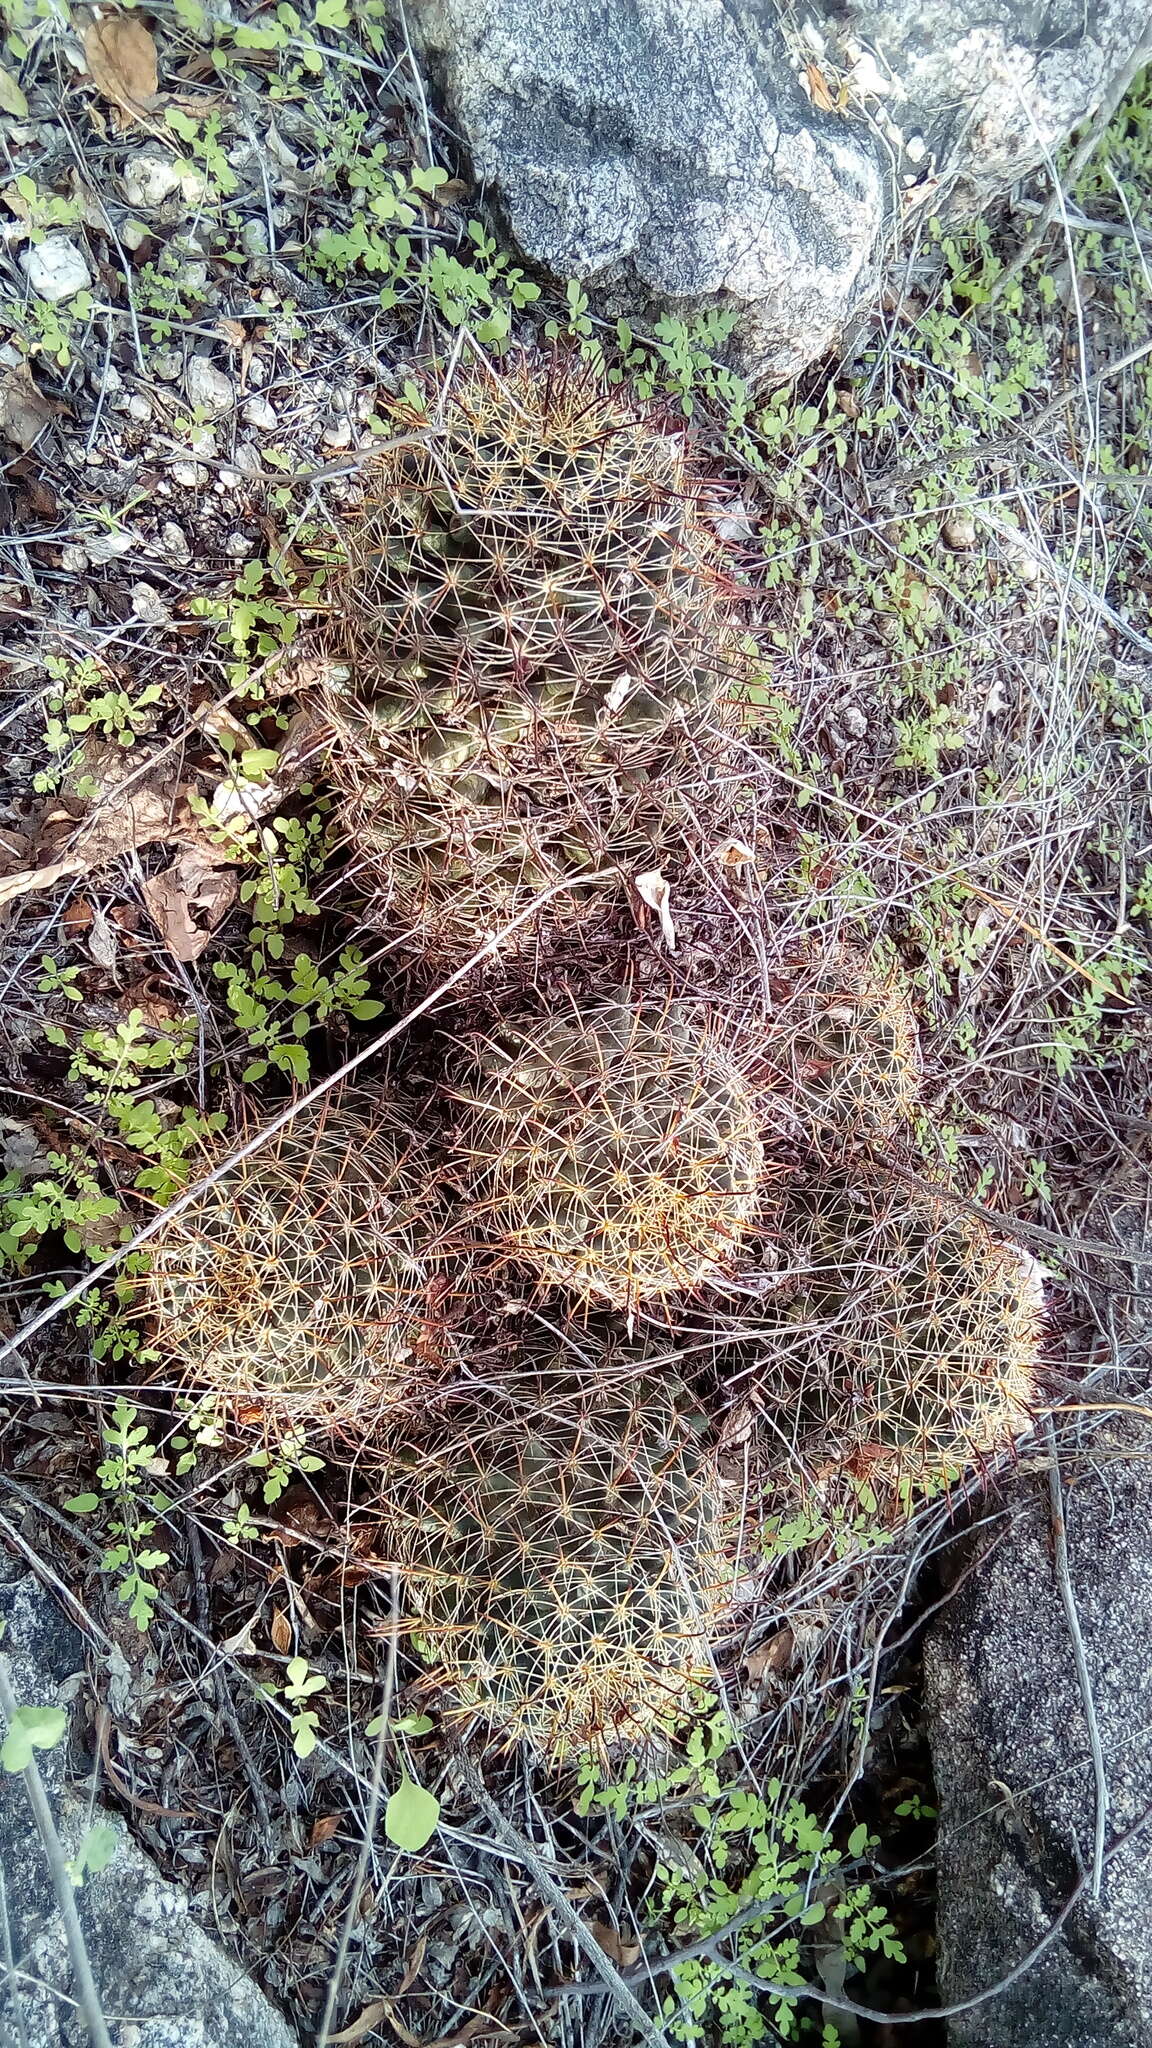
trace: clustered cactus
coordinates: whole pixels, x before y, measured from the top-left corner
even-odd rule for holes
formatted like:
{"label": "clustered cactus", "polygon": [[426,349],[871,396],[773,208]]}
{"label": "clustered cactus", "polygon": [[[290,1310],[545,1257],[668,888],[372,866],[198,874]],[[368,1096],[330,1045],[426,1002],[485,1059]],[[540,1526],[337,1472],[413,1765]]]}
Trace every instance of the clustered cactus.
{"label": "clustered cactus", "polygon": [[[446,1238],[426,1152],[394,1108],[360,1095],[311,1109],[218,1182],[158,1236],[146,1289],[161,1352],[187,1381],[279,1426],[357,1427],[376,1452],[380,1554],[403,1573],[415,1644],[457,1719],[477,1718],[557,1759],[590,1742],[646,1742],[672,1725],[708,1674],[707,1639],[730,1577],[727,1493],[698,1417],[700,1391],[667,1371],[638,1371],[596,1336],[596,1319],[668,1328],[688,1296],[728,1284],[743,1241],[757,1228],[787,1243],[806,1291],[780,1291],[779,1323],[803,1309],[824,1444],[874,1475],[920,1483],[989,1455],[1025,1428],[1035,1388],[1043,1299],[1036,1269],[938,1193],[909,1195],[881,1157],[907,1140],[922,1093],[915,1017],[897,966],[859,950],[813,946],[771,968],[760,1029],[734,1034],[681,1001],[628,993],[543,995],[521,971],[514,1001],[463,1042],[450,1089],[453,1158],[440,1169],[459,1206]],[[547,904],[533,944],[596,910],[602,876],[645,868],[684,835],[677,788],[696,772],[745,666],[741,600],[702,502],[687,443],[560,358],[542,366],[527,357],[455,371],[434,402],[397,402],[394,441],[371,466],[330,582],[319,683],[330,779],[370,907],[395,940],[434,964],[470,953],[528,905]],[[585,1377],[520,1356],[520,1376],[466,1377],[443,1301],[487,1286],[496,1272],[547,1316],[570,1302]],[[413,1395],[436,1388],[430,1412],[413,1414]]]}
{"label": "clustered cactus", "polygon": [[590,1744],[645,1743],[682,1720],[694,1694],[710,1678],[709,1631],[723,1605],[729,1577],[724,1497],[713,1465],[689,1419],[689,1391],[668,1377],[637,1380],[630,1390],[587,1389],[556,1373],[518,1384],[502,1418],[474,1399],[453,1417],[453,1425],[390,1474],[381,1511],[385,1543],[403,1569],[430,1688],[447,1692],[450,1718],[493,1723],[508,1743],[521,1739],[559,1761]]}
{"label": "clustered cactus", "polygon": [[626,1310],[691,1290],[724,1269],[755,1212],[765,1177],[765,1155],[755,1105],[738,1065],[715,1033],[674,1006],[639,1006],[610,998],[552,1020],[510,1026],[483,1048],[480,1077],[462,1096],[470,1112],[465,1157],[475,1195],[475,1213],[504,1252],[550,1285]]}
{"label": "clustered cactus", "polygon": [[1034,1258],[997,1239],[983,1222],[958,1210],[945,1196],[910,1189],[867,1170],[804,1190],[813,1271],[804,1301],[820,1356],[820,1370],[812,1390],[828,1430],[876,1478],[922,1480],[948,1476],[986,1458],[1027,1429],[1037,1393],[1037,1365],[1044,1320],[1043,1276]]}
{"label": "clustered cactus", "polygon": [[[270,1432],[288,1433],[301,1423],[364,1429],[413,1394],[451,1351],[451,1340],[434,1311],[435,1249],[428,1166],[395,1112],[383,1103],[348,1099],[301,1112],[252,1156],[239,1160],[193,1204],[172,1218],[152,1243],[146,1307],[156,1322],[163,1361],[200,1392],[219,1396],[231,1411],[265,1423]],[[198,1165],[208,1173],[219,1159],[207,1150]]]}
{"label": "clustered cactus", "polygon": [[[395,405],[395,442],[369,470],[360,515],[348,524],[329,587],[329,658],[321,693],[331,738],[330,767],[360,879],[376,884],[368,912],[442,958],[472,950],[477,929],[527,905],[542,883],[650,864],[650,847],[684,833],[677,787],[695,774],[694,753],[744,668],[741,591],[728,572],[715,528],[703,513],[685,433],[666,429],[562,356],[545,372],[529,357],[458,368],[433,403],[409,398]],[[577,888],[561,914],[573,922],[598,909],[597,895]],[[497,886],[498,902],[467,882],[474,861]]]}

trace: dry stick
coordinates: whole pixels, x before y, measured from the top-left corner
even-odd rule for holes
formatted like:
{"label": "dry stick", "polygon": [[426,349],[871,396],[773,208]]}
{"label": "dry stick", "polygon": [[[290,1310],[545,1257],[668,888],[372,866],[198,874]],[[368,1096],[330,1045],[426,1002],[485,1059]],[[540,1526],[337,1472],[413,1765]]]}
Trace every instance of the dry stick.
{"label": "dry stick", "polygon": [[12,1940],[12,1933],[3,1868],[0,1864],[0,1941],[3,1951],[3,1964],[20,2048],[29,2048],[29,2044],[22,2000],[19,1993],[17,1970]]}
{"label": "dry stick", "polygon": [[[77,1911],[75,1893],[47,1794],[34,1756],[22,1774],[50,1871],[53,1890],[61,1917],[80,2006],[92,2048],[112,2048]],[[0,1662],[0,1707],[10,1727],[18,1708],[6,1671]]]}
{"label": "dry stick", "polygon": [[391,1615],[392,1623],[387,1654],[380,1719],[373,1756],[371,1784],[362,1840],[345,1918],[329,1984],[324,2011],[317,2035],[317,2048],[326,2048],[334,2022],[354,1926],[358,1914],[361,1895],[373,1846],[382,1790],[383,1771],[396,1678],[398,1646],[399,1574],[393,1569],[390,1578]]}
{"label": "dry stick", "polygon": [[1077,1677],[1087,1728],[1094,1776],[1095,1798],[1093,1856],[1090,1871],[1092,1899],[1099,1900],[1102,1880],[1105,1839],[1109,1806],[1109,1791],[1102,1742],[1075,1594],[1071,1578],[1063,1491],[1056,1434],[1051,1415],[1045,1417],[1044,1430],[1049,1452],[1049,1482],[1054,1539],[1054,1558],[1061,1597],[1070,1634]]}
{"label": "dry stick", "polygon": [[582,1988],[589,1994],[611,1993],[636,2025],[651,2048],[668,2048],[667,2036],[654,2025],[629,1986],[541,1859],[534,1853],[531,1843],[509,1822],[488,1793],[474,1765],[462,1752],[457,1759],[460,1775],[498,1836],[522,1857],[544,1902],[563,1919],[569,1932],[602,1981]]}
{"label": "dry stick", "polygon": [[57,1315],[84,1297],[107,1272],[154,1237],[167,1224],[241,1163],[262,1149],[303,1110],[322,1097],[405,1032],[418,1019],[433,1009],[443,998],[551,900],[568,890],[620,879],[619,869],[606,869],[587,876],[566,878],[538,892],[529,904],[480,947],[468,960],[400,1019],[332,1073],[289,1104],[287,1108],[197,1182],[193,1183],[138,1231],[131,1240],[108,1255],[0,1347],[0,1361],[19,1356],[26,1340],[51,1323]]}

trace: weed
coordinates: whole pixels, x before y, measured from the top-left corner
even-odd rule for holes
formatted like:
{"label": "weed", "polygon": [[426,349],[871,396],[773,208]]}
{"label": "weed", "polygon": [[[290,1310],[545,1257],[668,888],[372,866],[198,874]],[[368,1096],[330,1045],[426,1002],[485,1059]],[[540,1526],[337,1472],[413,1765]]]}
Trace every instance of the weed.
{"label": "weed", "polygon": [[863,1824],[853,1830],[843,1851],[813,1815],[774,1778],[761,1791],[748,1789],[723,1768],[735,1745],[735,1732],[722,1714],[713,1713],[693,1726],[686,1742],[686,1762],[661,1776],[642,1779],[636,1769],[606,1784],[595,1760],[581,1766],[578,1809],[606,1811],[621,1822],[652,1806],[663,1815],[662,1837],[673,1840],[672,1816],[691,1818],[695,1831],[690,1841],[680,1835],[682,1855],[661,1855],[654,1874],[656,1911],[674,1948],[688,1947],[742,1920],[732,1937],[734,1970],[721,1956],[692,1957],[676,1966],[662,2015],[670,2037],[693,2047],[745,2048],[776,2033],[785,2040],[798,2039],[801,2026],[794,1999],[768,1997],[768,2012],[762,2010],[762,1994],[739,1980],[741,1971],[787,1988],[809,1981],[802,1968],[806,1938],[838,1951],[845,1971],[860,1970],[873,1953],[905,1959],[888,1916],[855,1866],[878,1844]]}
{"label": "weed", "polygon": [[106,1455],[96,1470],[100,1492],[81,1492],[64,1503],[68,1510],[79,1515],[111,1511],[103,1527],[113,1540],[103,1553],[100,1570],[117,1578],[117,1593],[141,1633],[148,1631],[160,1593],[152,1575],[169,1562],[169,1553],[150,1544],[160,1519],[172,1506],[169,1496],[150,1482],[168,1474],[168,1467],[134,1405],[122,1398],[117,1400],[102,1433]]}

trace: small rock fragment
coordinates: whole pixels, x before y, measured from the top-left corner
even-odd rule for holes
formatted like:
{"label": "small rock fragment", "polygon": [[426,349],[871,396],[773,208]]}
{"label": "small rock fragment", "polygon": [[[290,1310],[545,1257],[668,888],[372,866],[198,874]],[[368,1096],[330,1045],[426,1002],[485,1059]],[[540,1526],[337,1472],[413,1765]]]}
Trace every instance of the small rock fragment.
{"label": "small rock fragment", "polygon": [[128,401],[127,408],[128,413],[133,419],[143,422],[150,420],[152,415],[151,405],[148,399],[144,394],[138,392],[132,394]]}
{"label": "small rock fragment", "polygon": [[170,622],[171,612],[158,591],[151,584],[140,582],[132,586],[131,595],[133,615],[147,625],[162,625]]}
{"label": "small rock fragment", "polygon": [[264,395],[247,400],[241,409],[242,419],[248,424],[261,430],[268,431],[274,430],[278,424],[278,415],[270,402]]}
{"label": "small rock fragment", "polygon": [[176,461],[172,466],[170,474],[173,481],[184,488],[193,489],[202,489],[208,481],[208,472],[200,463]]}
{"label": "small rock fragment", "polygon": [[181,186],[181,172],[172,156],[158,147],[150,145],[132,154],[126,162],[123,174],[124,196],[129,206],[147,209],[158,207]]}
{"label": "small rock fragment", "polygon": [[976,541],[976,521],[969,507],[961,506],[953,509],[942,523],[941,532],[945,544],[955,551],[966,551],[972,549]]}
{"label": "small rock fragment", "polygon": [[175,523],[170,521],[165,524],[162,530],[161,539],[164,551],[175,562],[182,565],[190,561],[191,553],[184,531]]}
{"label": "small rock fragment", "polygon": [[65,236],[48,236],[42,241],[21,252],[19,260],[33,291],[52,304],[59,303],[91,287],[92,279],[85,256],[75,242]]}
{"label": "small rock fragment", "polygon": [[246,557],[253,552],[253,542],[241,532],[237,531],[228,536],[224,543],[224,552],[230,556],[236,558]]}
{"label": "small rock fragment", "polygon": [[195,355],[190,360],[185,375],[185,389],[192,404],[211,417],[218,416],[232,407],[235,396],[233,382],[227,374],[219,369],[205,356]]}

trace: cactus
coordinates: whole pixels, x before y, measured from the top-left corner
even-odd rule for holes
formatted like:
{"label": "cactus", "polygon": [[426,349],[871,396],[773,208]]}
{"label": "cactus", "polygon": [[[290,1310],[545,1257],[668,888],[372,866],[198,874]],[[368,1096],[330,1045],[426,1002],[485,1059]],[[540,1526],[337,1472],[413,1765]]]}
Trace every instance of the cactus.
{"label": "cactus", "polygon": [[488,1721],[506,1744],[521,1740],[557,1762],[588,1746],[648,1745],[682,1716],[708,1675],[707,1630],[724,1602],[725,1514],[715,1468],[683,1410],[688,1396],[666,1376],[607,1392],[576,1388],[566,1359],[557,1370],[515,1380],[494,1421],[491,1398],[458,1408],[448,1426],[390,1470],[381,1491],[380,1551],[400,1566],[417,1618],[413,1642],[429,1669],[426,1688],[448,1691],[450,1719]]}
{"label": "cactus", "polygon": [[1044,1296],[1041,1270],[1030,1256],[996,1238],[983,1222],[957,1211],[945,1196],[911,1191],[872,1175],[827,1184],[809,1194],[813,1274],[807,1306],[818,1356],[815,1395],[825,1425],[854,1458],[881,1476],[919,1481],[947,1474],[995,1453],[1028,1429],[1036,1396],[1044,1318]]}
{"label": "cactus", "polygon": [[[303,1111],[254,1155],[237,1163],[153,1239],[143,1310],[153,1318],[161,1358],[189,1384],[221,1397],[247,1420],[263,1419],[270,1427],[365,1427],[425,1381],[447,1344],[432,1313],[433,1258],[428,1176],[394,1113],[361,1097],[355,1110],[329,1101]],[[205,1154],[199,1165],[207,1172],[222,1155]]]}
{"label": "cactus", "polygon": [[688,714],[711,710],[731,675],[743,672],[738,588],[726,574],[715,529],[701,514],[684,432],[665,432],[571,359],[521,357],[457,370],[432,409],[406,398],[392,408],[399,442],[368,471],[365,504],[344,531],[341,563],[328,586],[334,667],[326,687],[326,708],[339,737],[332,772],[346,788],[387,761],[408,784],[480,803],[557,773],[557,749],[583,769],[649,758],[662,737]]}
{"label": "cactus", "polygon": [[754,1108],[738,1064],[713,1033],[690,1023],[677,1005],[632,1007],[624,999],[610,999],[553,1019],[514,1025],[481,1048],[479,1079],[459,1096],[471,1111],[465,1150],[474,1196],[473,1212],[514,1262],[533,1268],[543,1282],[627,1310],[695,1287],[723,1269],[757,1206],[766,1166]]}
{"label": "cactus", "polygon": [[[361,921],[384,930],[402,931],[427,976],[457,965],[557,883],[567,884],[550,897],[547,914],[553,930],[580,929],[602,914],[605,898],[603,877],[611,872],[640,873],[656,864],[660,841],[675,810],[678,792],[654,788],[642,774],[592,808],[573,802],[546,815],[525,804],[450,805],[408,795],[382,781],[366,784],[342,808],[343,835],[353,857],[349,876],[362,892]],[[509,954],[532,941],[536,920],[527,918],[504,944]]]}
{"label": "cactus", "polygon": [[785,963],[771,975],[776,1004],[768,1030],[766,1047],[774,1085],[783,1091],[809,1133],[820,1139],[884,1141],[912,1122],[916,1111],[920,1070],[917,1027],[906,988],[895,968],[876,965],[861,953],[847,947]]}

